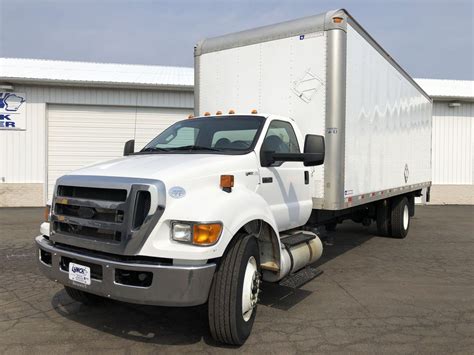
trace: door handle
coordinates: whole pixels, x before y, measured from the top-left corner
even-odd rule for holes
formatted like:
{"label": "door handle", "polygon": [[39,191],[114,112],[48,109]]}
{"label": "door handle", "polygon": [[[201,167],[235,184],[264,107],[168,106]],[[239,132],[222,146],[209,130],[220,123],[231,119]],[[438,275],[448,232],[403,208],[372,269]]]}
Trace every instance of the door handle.
{"label": "door handle", "polygon": [[309,171],[304,171],[304,182],[305,184],[309,184]]}
{"label": "door handle", "polygon": [[263,177],[262,179],[262,183],[271,183],[273,182],[273,178],[271,177]]}

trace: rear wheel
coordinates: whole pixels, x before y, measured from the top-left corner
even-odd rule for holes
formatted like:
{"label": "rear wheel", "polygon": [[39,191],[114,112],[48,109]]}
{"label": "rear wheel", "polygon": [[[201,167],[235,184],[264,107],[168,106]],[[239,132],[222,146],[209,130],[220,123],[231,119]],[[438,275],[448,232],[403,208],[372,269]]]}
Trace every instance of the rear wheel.
{"label": "rear wheel", "polygon": [[243,236],[236,236],[236,240],[223,257],[218,269],[215,274],[209,297],[208,308],[210,331],[214,339],[223,343],[235,345],[242,345],[250,334],[256,314],[260,282],[260,264],[258,243],[255,237],[248,235]]}
{"label": "rear wheel", "polygon": [[83,304],[87,305],[91,305],[99,303],[104,300],[102,297],[79,290],[66,286],[64,286],[66,293],[74,300]]}
{"label": "rear wheel", "polygon": [[377,230],[377,234],[381,236],[391,236],[390,209],[389,201],[388,200],[384,200],[380,202],[379,202],[377,206],[376,217]]}
{"label": "rear wheel", "polygon": [[406,237],[408,233],[410,222],[410,215],[408,201],[407,197],[404,197],[396,199],[392,202],[391,217],[391,230],[393,238],[399,238],[401,239]]}

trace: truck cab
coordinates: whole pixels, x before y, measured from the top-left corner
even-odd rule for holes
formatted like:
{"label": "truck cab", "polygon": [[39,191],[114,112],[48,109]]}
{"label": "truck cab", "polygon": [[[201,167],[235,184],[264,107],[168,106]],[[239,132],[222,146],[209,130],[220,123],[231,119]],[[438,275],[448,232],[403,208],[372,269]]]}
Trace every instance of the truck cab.
{"label": "truck cab", "polygon": [[230,306],[240,316],[233,320],[237,334],[229,342],[242,343],[249,334],[254,317],[261,280],[277,281],[315,261],[322,254],[322,244],[314,233],[297,229],[306,224],[312,212],[312,190],[315,186],[310,183],[314,167],[324,162],[324,140],[322,136],[308,135],[304,138],[292,119],[274,115],[254,114],[236,114],[231,111],[228,115],[208,115],[183,120],[169,127],[138,152],[132,152],[131,143],[127,143],[123,158],[90,166],[61,177],[56,183],[48,224],[42,227],[44,233],[36,238],[40,267],[48,277],[64,285],[69,296],[86,304],[99,296],[135,303],[170,306],[193,306],[209,302],[211,327],[222,327],[220,314],[229,311],[222,307],[220,299],[227,298]]}

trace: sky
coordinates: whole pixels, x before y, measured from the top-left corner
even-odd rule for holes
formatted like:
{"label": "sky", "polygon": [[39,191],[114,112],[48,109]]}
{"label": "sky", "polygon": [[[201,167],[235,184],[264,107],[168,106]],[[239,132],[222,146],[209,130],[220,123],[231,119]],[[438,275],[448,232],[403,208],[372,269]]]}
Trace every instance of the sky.
{"label": "sky", "polygon": [[365,1],[289,0],[285,1],[269,0],[176,0],[172,1],[146,0],[0,0],[0,57],[31,58],[116,63],[180,66],[193,66],[193,45],[201,39],[320,13],[337,8],[346,8],[355,18],[388,52],[411,76],[421,78],[456,79],[474,80],[474,0],[376,0]]}

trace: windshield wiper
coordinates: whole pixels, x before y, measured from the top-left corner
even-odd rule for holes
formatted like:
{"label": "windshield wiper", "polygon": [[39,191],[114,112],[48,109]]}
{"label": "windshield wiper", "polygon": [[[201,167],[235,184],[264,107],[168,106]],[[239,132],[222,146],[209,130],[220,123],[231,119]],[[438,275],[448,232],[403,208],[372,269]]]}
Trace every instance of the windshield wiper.
{"label": "windshield wiper", "polygon": [[176,150],[191,150],[195,151],[196,150],[215,151],[221,151],[220,149],[202,146],[190,145],[186,146],[176,147],[166,149],[169,151]]}
{"label": "windshield wiper", "polygon": [[139,152],[147,152],[164,151],[169,151],[169,149],[168,148],[152,147],[148,147],[143,149]]}

